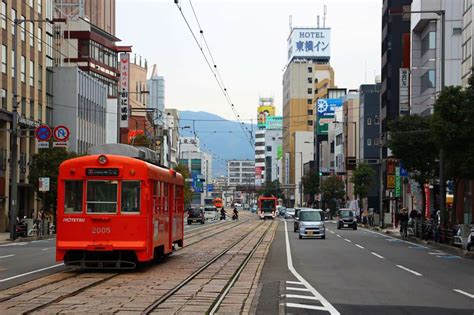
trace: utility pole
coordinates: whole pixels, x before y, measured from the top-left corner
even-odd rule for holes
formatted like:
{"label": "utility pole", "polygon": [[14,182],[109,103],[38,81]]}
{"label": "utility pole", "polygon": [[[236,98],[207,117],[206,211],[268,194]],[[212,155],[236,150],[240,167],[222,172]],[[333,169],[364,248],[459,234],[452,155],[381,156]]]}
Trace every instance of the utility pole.
{"label": "utility pole", "polygon": [[13,59],[14,66],[13,95],[11,133],[11,179],[10,202],[10,239],[13,240],[16,238],[16,219],[18,215],[18,168],[18,143],[17,145],[18,137],[17,129],[18,117],[18,99],[17,82],[18,72],[17,70],[18,66],[16,62],[17,58],[17,26],[25,21],[21,19],[15,19],[13,22],[13,35],[12,42],[15,61]]}
{"label": "utility pole", "polygon": [[[445,224],[447,215],[445,207],[446,203],[445,181],[444,176],[444,151],[441,145],[439,156],[439,178],[440,182],[439,185],[439,191],[440,197],[439,195],[441,222],[439,222],[443,225]],[[441,77],[441,92],[445,87],[445,27],[445,11],[441,10],[437,14],[441,16],[441,27],[442,31],[441,42],[441,69],[440,73]]]}

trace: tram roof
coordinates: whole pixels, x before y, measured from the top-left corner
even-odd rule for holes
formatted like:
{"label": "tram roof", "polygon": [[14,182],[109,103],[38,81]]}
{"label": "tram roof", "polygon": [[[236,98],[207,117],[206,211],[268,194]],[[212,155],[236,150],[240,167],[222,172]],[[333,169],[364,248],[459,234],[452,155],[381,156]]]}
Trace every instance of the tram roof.
{"label": "tram roof", "polygon": [[123,156],[138,159],[158,166],[160,161],[157,153],[149,148],[143,147],[139,147],[123,144],[111,143],[113,144],[104,144],[91,147],[88,151],[88,155],[93,155],[106,154]]}

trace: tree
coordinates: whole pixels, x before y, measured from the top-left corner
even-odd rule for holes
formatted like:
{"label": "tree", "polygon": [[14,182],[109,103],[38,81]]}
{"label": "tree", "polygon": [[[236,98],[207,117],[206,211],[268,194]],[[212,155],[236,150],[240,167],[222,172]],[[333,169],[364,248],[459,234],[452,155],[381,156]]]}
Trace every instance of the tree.
{"label": "tree", "polygon": [[186,208],[191,204],[192,198],[192,194],[193,194],[190,188],[190,183],[185,180],[190,177],[190,173],[188,168],[186,165],[182,164],[178,164],[174,169],[174,170],[182,175],[185,181],[184,196],[184,203]]}
{"label": "tree", "polygon": [[439,151],[430,129],[431,123],[431,118],[414,115],[412,116],[403,116],[389,123],[390,137],[388,141],[388,146],[396,157],[401,160],[405,169],[410,172],[412,177],[419,183],[421,187],[427,182],[434,177],[438,163],[437,159]]}
{"label": "tree", "polygon": [[261,195],[264,196],[269,197],[274,196],[277,198],[282,198],[283,196],[279,188],[279,181],[277,180],[273,180],[275,181],[267,181],[260,192]]}
{"label": "tree", "polygon": [[38,192],[38,198],[40,199],[43,206],[43,210],[47,213],[51,213],[55,218],[56,212],[57,188],[57,179],[59,172],[59,166],[63,161],[79,156],[74,152],[69,152],[62,148],[52,148],[48,149],[40,149],[38,153],[33,154],[29,174],[29,181],[37,190],[39,186],[39,177],[50,177],[50,190],[47,192]]}
{"label": "tree", "polygon": [[330,209],[331,218],[334,215],[336,210],[337,210],[338,202],[342,200],[345,195],[345,186],[343,180],[335,176],[331,176],[322,181],[321,188],[323,202],[325,206]]}
{"label": "tree", "polygon": [[151,144],[151,141],[146,135],[142,134],[138,134],[132,139],[131,144],[134,146],[139,146],[143,147],[150,148]]}
{"label": "tree", "polygon": [[353,172],[352,176],[349,181],[354,184],[354,193],[357,197],[361,206],[362,204],[362,200],[367,197],[369,188],[372,184],[374,176],[375,176],[375,172],[368,164],[364,163],[360,163],[357,167]]}
{"label": "tree", "polygon": [[309,196],[308,200],[308,204],[313,204],[315,195],[319,193],[320,191],[319,183],[320,177],[319,179],[319,174],[316,170],[316,169],[311,168],[308,174],[307,174],[302,178],[302,182],[304,190],[304,194]]}

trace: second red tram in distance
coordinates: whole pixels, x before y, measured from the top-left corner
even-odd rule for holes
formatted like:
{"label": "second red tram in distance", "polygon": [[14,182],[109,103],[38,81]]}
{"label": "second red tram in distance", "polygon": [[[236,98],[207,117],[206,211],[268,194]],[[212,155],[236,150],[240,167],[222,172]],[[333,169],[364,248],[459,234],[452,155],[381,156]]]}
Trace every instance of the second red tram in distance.
{"label": "second red tram in distance", "polygon": [[270,219],[275,219],[276,215],[277,199],[276,197],[270,197],[260,196],[258,199],[258,213],[261,219],[272,218]]}
{"label": "second red tram in distance", "polygon": [[125,269],[134,268],[137,262],[146,262],[172,252],[174,243],[183,247],[184,225],[184,181],[182,175],[173,170],[157,166],[155,153],[145,148],[138,148],[122,144],[107,144],[91,148],[88,155],[68,160],[61,164],[58,179],[56,260],[63,261],[67,265],[75,265],[84,268],[110,268]]}

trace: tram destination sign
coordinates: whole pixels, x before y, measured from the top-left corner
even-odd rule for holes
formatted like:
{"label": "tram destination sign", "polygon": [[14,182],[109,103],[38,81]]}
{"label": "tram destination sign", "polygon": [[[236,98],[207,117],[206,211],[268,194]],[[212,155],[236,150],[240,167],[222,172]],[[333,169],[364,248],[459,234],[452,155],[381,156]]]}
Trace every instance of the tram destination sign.
{"label": "tram destination sign", "polygon": [[86,176],[118,176],[119,174],[119,169],[117,168],[87,168],[86,171]]}

